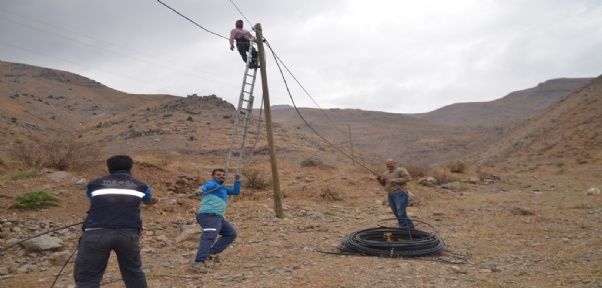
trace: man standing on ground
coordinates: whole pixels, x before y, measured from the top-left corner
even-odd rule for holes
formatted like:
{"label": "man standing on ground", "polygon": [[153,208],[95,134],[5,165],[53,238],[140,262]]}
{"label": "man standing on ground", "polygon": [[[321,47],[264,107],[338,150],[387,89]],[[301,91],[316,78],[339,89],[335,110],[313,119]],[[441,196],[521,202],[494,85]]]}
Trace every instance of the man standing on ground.
{"label": "man standing on ground", "polygon": [[[229,41],[230,43],[230,50],[234,50],[234,40],[236,40],[236,46],[244,62],[247,63],[247,53],[250,48],[250,41],[255,39],[248,30],[243,29],[243,20],[236,20],[236,28],[231,30]],[[252,48],[251,59],[249,66],[249,68],[253,69],[260,68],[257,62],[257,52],[255,48]]]}
{"label": "man standing on ground", "polygon": [[[236,175],[236,179],[232,188],[226,187],[223,184],[225,180],[225,170],[217,168],[212,171],[212,179],[207,182],[198,188],[196,192],[198,195],[202,195],[201,202],[201,206],[197,213],[196,219],[202,228],[202,233],[195,262],[191,265],[193,269],[198,270],[203,273],[207,272],[206,260],[210,260],[216,263],[220,262],[218,254],[224,251],[235,239],[237,235],[236,231],[224,217],[228,199],[227,195],[240,195],[241,186],[240,175]],[[222,236],[215,242],[218,235]]]}
{"label": "man standing on ground", "polygon": [[122,278],[127,288],[146,288],[147,284],[141,261],[139,240],[142,230],[142,223],[139,207],[141,203],[148,205],[156,204],[159,200],[152,197],[150,186],[143,182],[130,176],[134,161],[127,155],[116,155],[107,160],[109,175],[90,181],[86,188],[86,193],[90,201],[90,209],[82,227],[84,232],[80,240],[73,274],[77,287],[82,288],[100,287],[100,283],[106,269],[111,250],[115,251]]}
{"label": "man standing on ground", "polygon": [[408,216],[406,211],[408,204],[408,192],[406,183],[411,180],[411,176],[405,168],[401,167],[397,167],[396,163],[391,159],[387,159],[385,163],[388,170],[381,175],[376,175],[376,178],[379,184],[384,187],[388,195],[388,200],[392,211],[397,219],[398,219],[399,227],[406,228],[410,228],[414,226],[414,224]]}

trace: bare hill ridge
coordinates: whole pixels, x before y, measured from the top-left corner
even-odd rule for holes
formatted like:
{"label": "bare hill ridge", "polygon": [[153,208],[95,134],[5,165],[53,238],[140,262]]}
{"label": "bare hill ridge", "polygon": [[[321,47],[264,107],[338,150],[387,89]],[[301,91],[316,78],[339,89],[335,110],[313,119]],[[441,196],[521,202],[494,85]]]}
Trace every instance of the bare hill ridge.
{"label": "bare hill ridge", "polygon": [[540,112],[551,104],[563,97],[572,93],[590,82],[592,78],[563,78],[550,80],[540,83],[535,87],[511,93],[502,98],[487,102],[457,103],[426,113],[408,115],[421,119],[425,119],[431,122],[444,125],[480,126],[483,127],[502,126],[517,121],[526,119]]}
{"label": "bare hill ridge", "polygon": [[[21,64],[0,62],[0,86],[4,105],[0,108],[0,141],[3,147],[18,140],[29,141],[66,133],[90,143],[100,143],[106,152],[156,151],[161,150],[184,155],[209,155],[223,158],[227,154],[235,112],[235,107],[215,95],[179,97],[168,95],[132,95],[115,90],[77,74]],[[511,128],[496,127],[496,123],[513,104],[532,108],[520,110],[522,114],[514,118],[535,116],[538,107],[588,80],[578,79],[558,79],[549,81],[524,91],[515,92],[489,104],[497,107],[485,118],[480,120],[481,126],[467,125],[446,125],[409,115],[352,109],[331,109],[323,110],[303,108],[299,111],[315,130],[341,150],[350,154],[349,127],[356,157],[360,161],[372,163],[391,157],[406,162],[431,164],[444,162],[466,155],[503,137]],[[273,111],[276,143],[280,157],[294,164],[312,155],[317,155],[336,163],[352,163],[310,130],[295,111],[283,104]],[[264,126],[260,131],[256,150],[263,154],[267,151]],[[247,144],[255,140],[258,113],[254,113]],[[494,159],[496,149],[490,149],[483,158]],[[581,115],[576,115],[574,119],[581,119]]]}
{"label": "bare hill ridge", "polygon": [[43,137],[73,131],[79,126],[95,119],[116,115],[128,111],[133,111],[153,107],[172,100],[176,96],[164,95],[132,95],[109,88],[95,81],[73,73],[28,65],[0,61],[0,98],[2,102],[0,109],[0,134],[2,139],[0,144],[6,144],[11,137],[21,137],[23,141],[29,138]]}
{"label": "bare hill ridge", "polygon": [[534,117],[508,127],[500,131],[503,136],[497,141],[471,154],[469,158],[477,162],[492,165],[496,164],[508,168],[517,166],[521,170],[551,169],[561,172],[567,169],[579,169],[587,173],[598,173],[602,172],[599,166],[602,160],[602,76],[599,76],[573,94],[565,96]]}

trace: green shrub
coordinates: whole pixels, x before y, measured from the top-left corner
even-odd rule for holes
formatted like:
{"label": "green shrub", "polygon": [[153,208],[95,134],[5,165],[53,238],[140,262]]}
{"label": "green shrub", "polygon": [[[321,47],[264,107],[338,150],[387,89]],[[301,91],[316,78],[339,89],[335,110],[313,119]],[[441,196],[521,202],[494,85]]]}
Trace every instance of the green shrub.
{"label": "green shrub", "polygon": [[250,189],[254,189],[258,190],[269,189],[272,185],[271,181],[266,180],[263,176],[259,171],[252,169],[250,169],[243,172],[243,176],[247,179],[243,182],[244,187]]}
{"label": "green shrub", "polygon": [[15,207],[21,209],[35,209],[35,210],[47,208],[51,206],[57,206],[58,199],[52,195],[44,191],[38,191],[32,192],[27,193],[22,196],[17,196],[16,199]]}
{"label": "green shrub", "polygon": [[7,174],[0,177],[0,180],[17,180],[29,178],[35,178],[40,176],[40,174],[35,170],[29,170],[31,171],[20,172],[16,172]]}

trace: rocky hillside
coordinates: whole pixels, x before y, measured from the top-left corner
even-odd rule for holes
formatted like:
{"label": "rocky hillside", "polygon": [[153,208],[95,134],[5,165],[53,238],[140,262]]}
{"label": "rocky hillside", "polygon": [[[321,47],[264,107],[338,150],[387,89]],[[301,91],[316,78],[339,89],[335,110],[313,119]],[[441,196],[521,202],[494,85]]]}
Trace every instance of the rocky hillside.
{"label": "rocky hillside", "polygon": [[500,99],[488,102],[458,103],[446,106],[428,113],[416,114],[407,114],[420,119],[424,119],[437,124],[448,125],[476,126],[483,127],[502,126],[517,121],[526,119],[537,114],[559,99],[574,92],[590,82],[592,78],[563,78],[550,80],[540,83],[535,87],[524,90],[513,92]]}
{"label": "rocky hillside", "polygon": [[491,165],[501,165],[505,167],[519,167],[523,170],[533,170],[546,168],[556,170],[561,173],[566,170],[582,170],[586,173],[598,173],[602,172],[599,168],[602,158],[602,76],[593,79],[590,84],[571,94],[562,98],[548,107],[543,112],[532,118],[504,129],[499,130],[500,139],[471,155],[470,159],[474,160],[480,163],[487,163]]}
{"label": "rocky hillside", "polygon": [[95,81],[73,73],[28,65],[4,62],[0,62],[0,98],[2,102],[0,106],[0,143],[2,147],[16,139],[23,141],[33,140],[53,135],[62,134],[72,132],[88,122],[111,117],[123,113],[131,113],[151,107],[155,107],[172,100],[177,97],[166,95],[132,95],[109,88]]}

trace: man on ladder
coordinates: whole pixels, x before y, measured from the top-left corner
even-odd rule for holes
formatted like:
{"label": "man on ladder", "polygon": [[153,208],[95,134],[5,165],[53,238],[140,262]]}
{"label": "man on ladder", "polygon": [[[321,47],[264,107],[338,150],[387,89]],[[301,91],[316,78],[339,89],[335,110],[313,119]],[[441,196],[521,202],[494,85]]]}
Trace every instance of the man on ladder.
{"label": "man on ladder", "polygon": [[[244,62],[247,63],[247,53],[251,47],[249,46],[251,45],[250,41],[255,39],[255,37],[251,35],[251,33],[243,28],[243,20],[236,20],[236,28],[231,30],[229,41],[230,43],[230,50],[234,51],[234,40],[236,40],[236,45],[239,52]],[[248,68],[255,69],[260,67],[257,63],[257,52],[255,48],[252,48],[251,57],[252,57]]]}

